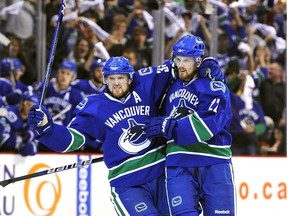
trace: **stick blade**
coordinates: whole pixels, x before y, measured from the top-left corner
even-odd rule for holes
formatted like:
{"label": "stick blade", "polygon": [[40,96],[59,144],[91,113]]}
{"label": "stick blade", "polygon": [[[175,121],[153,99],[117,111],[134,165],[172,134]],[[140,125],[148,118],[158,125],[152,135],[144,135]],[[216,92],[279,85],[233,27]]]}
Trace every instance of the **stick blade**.
{"label": "stick blade", "polygon": [[0,182],[0,185],[1,189],[5,187],[6,186],[11,183],[11,181],[9,178],[8,180],[4,180]]}

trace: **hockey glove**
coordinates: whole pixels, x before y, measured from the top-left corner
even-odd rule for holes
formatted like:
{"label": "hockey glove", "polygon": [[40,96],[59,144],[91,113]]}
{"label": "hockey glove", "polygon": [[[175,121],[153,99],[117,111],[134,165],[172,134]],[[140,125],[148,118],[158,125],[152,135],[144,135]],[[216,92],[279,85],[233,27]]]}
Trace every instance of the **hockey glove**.
{"label": "hockey glove", "polygon": [[34,129],[36,133],[37,136],[41,136],[43,133],[47,133],[51,128],[53,123],[52,117],[51,115],[45,106],[41,105],[39,108],[39,105],[33,105],[30,110],[28,114],[28,120],[27,118],[28,125]]}
{"label": "hockey glove", "polygon": [[211,80],[216,81],[221,81],[225,83],[226,83],[226,78],[220,67],[218,63],[214,57],[205,57],[202,62],[198,69],[199,74],[201,77],[205,77],[208,76]]}
{"label": "hockey glove", "polygon": [[144,130],[148,138],[151,139],[157,137],[161,137],[163,136],[167,138],[167,139],[171,139],[173,136],[173,130],[177,122],[177,120],[176,119],[165,116],[161,116],[157,117],[151,118],[145,121],[145,123]]}
{"label": "hockey glove", "polygon": [[21,144],[19,148],[19,152],[21,155],[22,156],[32,156],[36,154],[38,152],[37,147],[37,143],[35,142],[29,142]]}

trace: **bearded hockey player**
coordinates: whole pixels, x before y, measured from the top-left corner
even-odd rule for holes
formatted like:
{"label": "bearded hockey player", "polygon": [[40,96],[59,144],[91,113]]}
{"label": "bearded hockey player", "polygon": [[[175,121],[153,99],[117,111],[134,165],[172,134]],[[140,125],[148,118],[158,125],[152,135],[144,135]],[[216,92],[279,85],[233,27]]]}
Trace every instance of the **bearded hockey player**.
{"label": "bearded hockey player", "polygon": [[235,187],[231,159],[232,155],[231,148],[231,134],[227,131],[232,117],[230,98],[230,93],[224,82],[219,81],[215,81],[199,76],[199,72],[202,68],[206,61],[211,61],[209,70],[218,70],[219,66],[216,60],[210,57],[203,59],[205,50],[205,46],[201,38],[191,35],[186,35],[179,39],[173,47],[173,57],[176,68],[178,72],[178,79],[169,87],[164,103],[164,116],[153,118],[146,122],[145,130],[149,138],[160,136],[168,137],[166,162],[167,170],[167,187],[170,207],[173,215],[182,216],[193,216],[200,215],[201,211],[207,216],[218,215],[236,215],[235,210]]}

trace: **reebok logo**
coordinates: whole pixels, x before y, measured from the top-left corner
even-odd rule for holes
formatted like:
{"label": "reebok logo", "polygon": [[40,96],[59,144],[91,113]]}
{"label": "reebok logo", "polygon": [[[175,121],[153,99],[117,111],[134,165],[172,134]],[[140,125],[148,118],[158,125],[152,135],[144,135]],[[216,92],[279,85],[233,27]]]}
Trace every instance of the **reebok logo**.
{"label": "reebok logo", "polygon": [[173,198],[172,201],[172,206],[175,207],[182,204],[182,197],[181,196],[177,196]]}
{"label": "reebok logo", "polygon": [[143,202],[140,203],[136,205],[135,204],[135,208],[136,212],[141,212],[147,209],[147,205]]}
{"label": "reebok logo", "polygon": [[213,213],[221,215],[225,215],[229,214],[230,216],[230,210],[215,210],[215,212]]}
{"label": "reebok logo", "polygon": [[165,129],[167,122],[167,121],[169,117],[166,117],[163,122],[162,125],[162,132],[165,133]]}

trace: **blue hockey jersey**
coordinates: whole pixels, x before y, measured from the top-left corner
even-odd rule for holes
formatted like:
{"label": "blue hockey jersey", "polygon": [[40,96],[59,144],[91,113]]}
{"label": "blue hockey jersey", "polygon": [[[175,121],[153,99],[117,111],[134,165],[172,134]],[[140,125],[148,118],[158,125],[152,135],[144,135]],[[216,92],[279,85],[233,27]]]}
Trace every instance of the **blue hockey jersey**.
{"label": "blue hockey jersey", "polygon": [[178,119],[178,123],[174,131],[174,140],[169,140],[168,142],[166,162],[167,166],[179,166],[188,167],[205,166],[231,160],[231,136],[227,129],[232,118],[229,90],[223,82],[217,81],[212,81],[208,78],[197,77],[186,84],[180,79],[176,80],[169,89],[166,96],[164,110],[165,114]]}
{"label": "blue hockey jersey", "polygon": [[56,116],[59,113],[65,109],[68,111],[60,115],[57,116],[59,116],[56,120],[55,118],[55,123],[61,124],[62,125],[67,126],[68,124],[71,120],[73,116],[73,112],[78,103],[83,99],[81,92],[73,87],[69,86],[66,90],[59,91],[53,82],[50,82],[47,89],[46,96],[43,102],[43,106],[44,104],[48,109],[52,116]]}
{"label": "blue hockey jersey", "polygon": [[[165,143],[157,142],[148,139],[145,134],[143,128],[145,120],[158,114],[158,106],[163,96],[168,85],[172,81],[171,62],[167,61],[166,63],[160,66],[151,67],[139,70],[134,75],[130,93],[122,100],[116,99],[106,92],[96,95],[89,96],[76,106],[75,113],[75,117],[68,126],[69,135],[67,131],[61,132],[62,136],[58,135],[60,126],[54,125],[50,131],[38,140],[54,150],[65,152],[73,151],[79,148],[84,144],[93,143],[95,140],[102,143],[102,147],[105,164],[109,170],[109,174],[108,178],[112,187],[121,186],[123,187],[137,185],[150,181],[164,174],[165,158]],[[65,133],[69,138],[62,138]]]}
{"label": "blue hockey jersey", "polygon": [[7,111],[8,111],[7,116],[1,116],[0,119],[0,124],[2,124],[5,128],[2,134],[0,134],[0,141],[1,151],[16,151],[20,144],[22,143],[23,139],[22,139],[25,133],[28,129],[28,126],[26,120],[24,121],[21,117],[20,108],[19,110],[19,105],[15,105],[11,106],[8,106]]}
{"label": "blue hockey jersey", "polygon": [[12,85],[10,81],[4,78],[0,77],[0,94],[2,97],[7,95],[14,92],[13,91]]}
{"label": "blue hockey jersey", "polygon": [[106,85],[104,85],[100,88],[97,88],[93,83],[91,80],[83,79],[77,79],[71,83],[71,87],[72,86],[81,91],[84,95],[84,96],[88,96],[94,94],[99,94],[105,90],[106,89]]}
{"label": "blue hockey jersey", "polygon": [[233,116],[231,123],[231,124],[228,130],[233,134],[240,134],[242,135],[246,133],[245,130],[246,125],[250,124],[254,126],[255,130],[255,135],[259,135],[265,132],[265,130],[266,126],[264,116],[264,112],[261,105],[256,101],[253,101],[253,105],[251,110],[250,108],[250,110],[245,107],[245,102],[237,95],[233,93],[230,94],[231,100],[231,104],[232,108]]}

